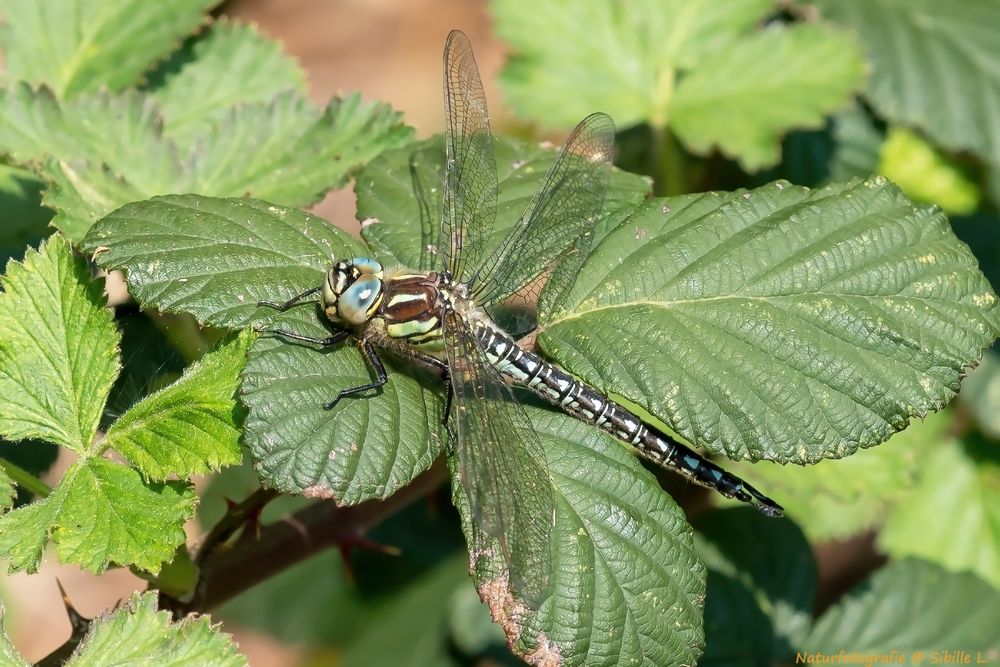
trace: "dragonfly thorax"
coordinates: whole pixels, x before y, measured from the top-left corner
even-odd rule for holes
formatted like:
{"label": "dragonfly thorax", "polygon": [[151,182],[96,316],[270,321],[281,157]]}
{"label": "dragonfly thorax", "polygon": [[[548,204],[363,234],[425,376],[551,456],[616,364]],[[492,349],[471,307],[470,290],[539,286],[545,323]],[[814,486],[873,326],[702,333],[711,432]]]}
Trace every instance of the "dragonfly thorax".
{"label": "dragonfly thorax", "polygon": [[384,270],[380,263],[373,259],[361,257],[334,263],[327,274],[322,293],[322,303],[325,315],[331,322],[356,327],[365,324],[376,314],[384,296]]}

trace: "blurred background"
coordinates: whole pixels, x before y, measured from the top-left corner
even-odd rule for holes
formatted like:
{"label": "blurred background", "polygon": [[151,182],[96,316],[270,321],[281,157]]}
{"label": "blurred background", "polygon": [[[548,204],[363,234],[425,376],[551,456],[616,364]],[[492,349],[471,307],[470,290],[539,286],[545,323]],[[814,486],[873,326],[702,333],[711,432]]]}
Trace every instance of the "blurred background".
{"label": "blurred background", "polygon": [[[888,560],[917,554],[954,571],[972,571],[997,586],[1000,573],[1000,364],[993,355],[963,391],[964,404],[922,421],[884,445],[842,460],[805,468],[735,465],[731,468],[784,502],[802,530],[790,528],[804,551],[812,550],[818,572],[815,607],[818,611]],[[346,551],[329,550],[280,574],[212,612],[255,667],[278,665],[425,665],[441,653],[479,656],[477,664],[519,664],[503,648],[499,630],[490,623],[465,572],[467,557],[447,489],[439,490],[383,523],[370,536],[372,542]],[[514,117],[500,95],[496,80],[508,48],[494,33],[484,0],[233,0],[222,5],[214,14],[256,24],[265,35],[280,42],[307,72],[310,97],[320,105],[340,92],[361,91],[367,101],[387,101],[422,138],[442,131],[441,51],[448,31],[460,27],[473,43],[489,101],[494,131],[540,138],[537,129]],[[678,192],[749,187],[780,177],[809,186],[879,172],[898,182],[912,199],[938,203],[950,212],[958,234],[971,244],[993,284],[1000,273],[999,169],[972,151],[942,148],[907,130],[898,118],[885,118],[861,96],[828,118],[823,129],[791,133],[783,140],[781,165],[756,171],[718,151],[688,144],[673,152],[687,160],[687,183]],[[57,580],[80,615],[93,618],[146,584],[121,567],[96,577],[48,560],[37,575],[0,575],[0,592],[7,608],[6,624],[16,647],[32,662],[49,654],[71,635]],[[202,502],[198,521],[187,526],[190,545],[224,512],[226,499],[241,500],[258,485],[246,465],[198,482]],[[311,210],[357,236],[354,191],[349,187],[330,194]],[[622,133],[619,154],[650,174],[670,165],[643,164],[641,152],[652,141],[641,129]],[[709,506],[705,496],[666,476],[662,480],[695,519]],[[267,506],[261,522],[274,521],[310,501],[284,497]],[[731,509],[720,513],[748,528],[745,539],[755,540],[756,519]],[[57,483],[68,463],[60,458],[44,478]],[[180,371],[179,360],[163,358],[159,372]],[[925,524],[928,506],[940,511],[933,525]],[[439,629],[446,627],[449,645],[442,645]],[[891,514],[890,530],[878,532]],[[954,472],[940,484],[941,470]]]}

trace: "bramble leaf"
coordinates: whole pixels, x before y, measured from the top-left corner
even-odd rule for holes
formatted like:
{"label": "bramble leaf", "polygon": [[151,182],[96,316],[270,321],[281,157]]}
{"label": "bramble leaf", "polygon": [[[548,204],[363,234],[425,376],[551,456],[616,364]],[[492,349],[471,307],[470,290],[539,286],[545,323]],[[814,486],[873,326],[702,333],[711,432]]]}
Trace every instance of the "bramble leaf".
{"label": "bramble leaf", "polygon": [[[561,414],[526,407],[544,447],[555,501],[555,515],[551,540],[551,594],[536,611],[529,608],[509,586],[500,544],[494,539],[492,549],[470,555],[473,578],[495,621],[502,627],[515,654],[534,664],[549,664],[559,659],[565,665],[646,662],[653,664],[694,664],[702,645],[701,608],[704,591],[704,569],[695,554],[691,531],[680,509],[624,447],[596,429]],[[450,457],[454,496],[469,544],[488,542],[487,536],[471,539],[479,527],[470,523],[469,511],[454,457]]]}
{"label": "bramble leaf", "polygon": [[[437,137],[397,149],[385,151],[359,172],[355,185],[358,201],[357,215],[362,225],[362,236],[385,265],[397,264],[413,269],[438,270],[440,258],[437,254],[438,233],[441,207],[441,189],[445,159],[443,140]],[[494,144],[497,157],[499,188],[497,218],[493,228],[492,243],[498,243],[519,218],[557,155],[551,147],[498,136]],[[605,204],[605,210],[634,206],[650,193],[649,179],[615,169]]]}
{"label": "bramble leaf", "polygon": [[575,285],[558,307],[540,313],[539,345],[547,355],[589,382],[637,403],[688,440],[729,457],[803,463],[841,457],[883,441],[913,418],[942,407],[955,395],[964,369],[975,364],[1000,331],[1000,305],[967,246],[956,239],[941,211],[915,206],[882,177],[811,190],[779,182],[747,192],[694,195],[646,202],[605,237],[580,268]]}
{"label": "bramble leaf", "polygon": [[103,93],[60,102],[45,88],[34,90],[23,84],[0,93],[0,147],[21,164],[32,164],[39,175],[52,182],[42,201],[58,212],[52,223],[75,242],[80,240],[95,220],[126,203],[162,194],[195,191],[211,196],[261,196],[283,205],[306,206],[318,200],[326,190],[343,185],[356,169],[383,149],[408,142],[412,133],[385,104],[364,104],[357,95],[335,99],[323,110],[317,109],[297,93],[289,92],[270,102],[249,103],[227,110],[223,120],[192,141],[196,146],[187,156],[163,132],[159,110],[150,97],[131,92],[113,96]]}
{"label": "bramble leaf", "polygon": [[89,630],[74,653],[66,663],[66,667],[99,667],[112,664],[133,665],[195,664],[206,667],[243,667],[248,664],[246,658],[238,653],[230,636],[220,632],[208,616],[191,616],[175,623],[169,611],[158,611],[156,592],[133,593],[127,604],[92,622]]}
{"label": "bramble leaf", "polygon": [[1000,593],[973,574],[948,572],[934,564],[912,558],[891,562],[853,590],[821,616],[802,645],[804,654],[837,654],[841,651],[874,655],[892,652],[909,656],[920,650],[922,660],[931,652],[940,657],[958,652],[983,652],[983,658],[999,649],[995,620],[1000,614]]}
{"label": "bramble leaf", "polygon": [[934,0],[812,0],[831,21],[857,31],[871,64],[872,73],[867,88],[866,97],[880,115],[898,124],[915,126],[945,148],[975,151],[995,164],[1000,162],[1000,116],[995,112],[1000,106],[1000,70],[997,66],[996,45],[1000,40],[1000,4],[975,0],[957,0],[943,4]]}
{"label": "bramble leaf", "polygon": [[734,42],[730,47],[707,55],[692,72],[680,81],[667,112],[671,126],[689,149],[704,155],[717,146],[724,154],[738,158],[745,169],[754,170],[779,162],[781,137],[788,129],[820,126],[828,113],[846,104],[852,91],[860,85],[863,77],[863,64],[854,41],[848,35],[816,25],[802,25],[786,28],[772,27]]}
{"label": "bramble leaf", "polygon": [[222,121],[228,110],[241,104],[267,102],[279,93],[291,90],[306,93],[305,73],[291,57],[283,51],[280,43],[261,34],[255,26],[235,23],[224,18],[214,22],[206,34],[194,42],[187,60],[178,71],[167,74],[162,82],[153,92],[163,112],[166,135],[185,148],[190,148],[194,139]]}
{"label": "bramble leaf", "polygon": [[951,571],[970,571],[1000,589],[1000,459],[996,453],[996,444],[972,436],[961,442],[949,441],[934,448],[921,458],[919,482],[889,515],[879,536],[879,546],[896,559],[912,556],[936,563]]}
{"label": "bramble leaf", "polygon": [[[383,358],[391,374],[388,383],[378,391],[344,399],[329,411],[322,406],[335,398],[340,390],[369,383],[372,376],[367,363],[356,347],[347,342],[327,350],[305,344],[288,344],[273,336],[263,336],[253,345],[242,377],[241,398],[249,409],[245,427],[247,443],[260,476],[268,485],[286,492],[335,499],[338,503],[353,504],[372,498],[388,497],[429,466],[441,451],[444,434],[441,424],[442,396],[440,379],[421,373],[414,364],[398,363],[388,354]],[[312,303],[273,320],[269,326],[316,337],[330,336],[331,329],[322,322]]]}
{"label": "bramble leaf", "polygon": [[409,143],[413,130],[400,122],[401,115],[382,103],[364,103],[358,93],[332,99],[325,109],[318,109],[297,93],[284,93],[270,101],[237,106],[224,116],[220,123],[194,140],[199,147],[190,166],[191,191],[214,196],[251,196],[284,205],[301,207],[316,203],[328,189],[343,186],[359,167],[371,160],[383,150]]}
{"label": "bramble leaf", "polygon": [[0,435],[13,440],[38,438],[65,446],[79,453],[86,452],[95,434],[104,404],[119,369],[117,350],[119,338],[111,313],[106,307],[101,282],[92,280],[85,261],[72,255],[68,243],[61,236],[53,236],[36,251],[29,251],[23,263],[10,262],[1,283],[4,291],[0,294]]}
{"label": "bramble leaf", "polygon": [[112,562],[132,565],[156,574],[163,562],[171,559],[177,546],[184,541],[183,522],[193,514],[196,497],[184,483],[144,484],[137,471],[101,458],[80,459],[68,469],[60,483],[48,497],[0,516],[0,551],[9,557],[11,570],[36,571],[49,535],[56,544],[60,562],[77,564],[93,572],[103,571]]}
{"label": "bramble leaf", "polygon": [[241,457],[239,442],[241,421],[235,396],[239,373],[245,362],[245,356],[253,337],[245,334],[210,353],[188,368],[178,381],[138,402],[112,424],[101,444],[103,449],[114,449],[125,456],[147,477],[161,481],[170,475],[186,476],[217,470],[223,465],[240,463]]}
{"label": "bramble leaf", "polygon": [[492,6],[498,32],[511,45],[513,53],[499,78],[511,104],[520,113],[552,126],[570,127],[596,108],[609,113],[622,128],[646,122],[657,128],[671,127],[691,150],[703,154],[716,147],[740,160],[747,169],[757,169],[778,162],[781,135],[792,128],[820,126],[825,115],[848,103],[850,93],[863,83],[863,65],[859,48],[847,33],[815,25],[773,26],[755,33],[751,30],[773,6],[768,0],[743,0],[721,4],[705,0],[690,2],[645,0],[615,7],[599,0],[567,1],[494,0]]}
{"label": "bramble leaf", "polygon": [[81,244],[84,251],[96,253],[95,260],[103,269],[124,269],[130,292],[144,306],[168,312],[189,313],[205,325],[239,328],[275,312],[271,309],[257,307],[258,300],[281,302],[305,290],[320,286],[333,259],[363,255],[365,247],[332,225],[305,212],[250,199],[219,199],[197,195],[170,195],[125,205],[96,224]]}
{"label": "bramble leaf", "polygon": [[61,2],[6,2],[4,8],[4,25],[0,37],[5,56],[5,80],[47,84],[61,99],[102,89],[119,90],[138,83],[143,72],[170,52],[184,36],[192,32],[207,19],[205,12],[220,0],[178,0],[163,3],[138,0],[65,0]]}

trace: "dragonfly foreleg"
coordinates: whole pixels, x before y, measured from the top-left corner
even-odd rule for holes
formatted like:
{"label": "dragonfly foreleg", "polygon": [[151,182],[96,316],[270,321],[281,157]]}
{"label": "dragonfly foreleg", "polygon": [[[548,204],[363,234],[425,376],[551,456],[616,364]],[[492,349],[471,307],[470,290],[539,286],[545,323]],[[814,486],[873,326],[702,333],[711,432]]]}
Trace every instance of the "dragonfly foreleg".
{"label": "dragonfly foreleg", "polygon": [[343,330],[335,333],[328,337],[320,338],[307,336],[293,331],[280,329],[261,329],[258,333],[270,334],[282,337],[289,340],[314,344],[322,346],[329,346],[337,344],[347,338],[352,333],[348,330]]}
{"label": "dragonfly foreleg", "polygon": [[388,377],[384,366],[371,343],[366,339],[362,339],[360,348],[368,363],[376,374],[376,381],[351,388],[340,390],[335,398],[322,406],[327,410],[331,410],[343,397],[354,395],[372,389],[376,389],[381,387],[387,383]]}
{"label": "dragonfly foreleg", "polygon": [[318,292],[322,289],[322,285],[305,291],[282,303],[279,303],[267,301],[261,301],[257,302],[257,306],[264,306],[272,308],[282,312],[286,311],[301,301],[301,300]]}

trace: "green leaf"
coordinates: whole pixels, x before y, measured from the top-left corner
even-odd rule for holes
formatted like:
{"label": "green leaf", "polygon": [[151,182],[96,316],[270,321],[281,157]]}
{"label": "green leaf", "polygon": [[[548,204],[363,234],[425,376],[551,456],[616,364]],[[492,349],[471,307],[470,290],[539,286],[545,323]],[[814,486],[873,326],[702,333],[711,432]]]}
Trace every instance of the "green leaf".
{"label": "green leaf", "polygon": [[823,614],[803,644],[803,653],[838,654],[842,652],[875,654],[892,652],[916,662],[929,660],[943,664],[946,656],[954,658],[956,651],[972,653],[969,659],[974,663],[977,651],[989,652],[1000,648],[995,622],[1000,615],[1000,593],[972,574],[947,572],[935,564],[911,559],[891,563],[849,593],[843,600]]}
{"label": "green leaf", "polygon": [[887,518],[879,537],[879,546],[893,557],[915,556],[938,564],[952,571],[971,571],[1000,589],[1000,458],[995,444],[971,437],[963,442],[951,442],[937,447],[923,457],[919,482]]}
{"label": "green leaf", "polygon": [[[344,399],[330,411],[322,406],[337,396],[339,390],[371,382],[371,370],[357,348],[347,343],[325,350],[299,344],[289,344],[270,336],[260,338],[252,347],[242,380],[241,396],[249,411],[245,427],[245,440],[263,482],[286,493],[301,493],[311,497],[333,498],[340,504],[353,504],[373,498],[387,498],[428,467],[441,450],[444,433],[441,426],[442,399],[439,379],[418,372],[412,363],[397,363],[390,357],[383,358],[392,373],[388,382],[380,391]],[[312,306],[293,310],[274,321],[272,326],[316,337],[330,336],[330,331]]]}
{"label": "green leaf", "polygon": [[996,352],[990,352],[985,355],[979,367],[967,377],[963,384],[960,399],[963,406],[972,413],[981,431],[989,437],[1000,440],[1000,355]]}
{"label": "green leaf", "polygon": [[953,423],[953,413],[945,411],[928,415],[924,421],[912,424],[880,446],[861,451],[852,456],[836,460],[825,460],[811,466],[791,468],[766,461],[734,466],[733,471],[780,500],[786,515],[796,520],[810,539],[815,542],[844,539],[881,524],[896,505],[906,498],[916,484],[923,457],[947,440],[947,432]]}
{"label": "green leaf", "polygon": [[816,566],[809,545],[799,527],[789,520],[764,517],[752,508],[740,507],[711,513],[696,524],[696,546],[708,569],[707,592],[705,615],[706,651],[699,664],[703,666],[743,664],[750,665],[779,664],[789,661],[791,647],[798,645],[810,628],[816,592]]}
{"label": "green leaf", "polygon": [[5,79],[48,84],[61,98],[102,89],[119,90],[136,84],[144,71],[174,48],[182,37],[193,31],[206,20],[205,12],[219,0],[182,0],[166,3],[137,0],[64,0],[60,2],[4,2],[4,25],[0,38],[5,54]]}
{"label": "green leaf", "polygon": [[101,458],[88,458],[76,462],[67,471],[54,492],[44,499],[0,516],[0,552],[9,555],[11,570],[36,571],[49,535],[54,540],[61,563],[71,563],[93,572],[103,571],[112,562],[122,565],[132,565],[153,573],[158,572],[162,563],[172,558],[176,547],[184,541],[183,522],[193,515],[196,496],[183,483],[145,484],[136,471]]}
{"label": "green leaf", "polygon": [[804,463],[839,457],[879,443],[906,426],[910,418],[940,408],[954,397],[963,369],[974,364],[1000,330],[1000,304],[967,247],[955,238],[940,210],[915,207],[882,177],[811,190],[779,182],[748,192],[703,194],[647,202],[606,236],[581,267],[575,284],[558,308],[540,312],[539,345],[549,357],[595,386],[618,394],[641,406],[688,440],[729,457]]}
{"label": "green leaf", "polygon": [[209,354],[186,370],[182,378],[160,391],[149,396],[131,408],[110,427],[102,444],[103,448],[116,450],[125,456],[147,477],[161,480],[170,475],[186,476],[217,470],[223,465],[240,463],[241,457],[239,443],[241,418],[235,398],[239,372],[243,366],[253,336],[245,334]]}
{"label": "green leaf", "polygon": [[245,326],[257,317],[275,312],[255,305],[262,300],[281,302],[302,291],[321,285],[332,261],[338,257],[353,257],[365,253],[364,247],[330,224],[307,213],[249,199],[219,199],[196,195],[171,195],[126,205],[97,223],[80,245],[88,252],[97,253],[95,260],[103,268],[124,270],[131,293],[143,307],[190,314],[206,325],[234,328]]}
{"label": "green leaf", "polygon": [[727,48],[705,56],[694,70],[679,82],[668,113],[673,129],[688,147],[698,153],[707,153],[717,146],[725,154],[738,158],[745,169],[754,170],[776,163],[780,156],[780,138],[789,128],[819,127],[828,113],[846,104],[852,91],[860,85],[863,75],[863,63],[854,40],[849,35],[817,25],[800,25],[792,27],[774,27],[737,41]]}
{"label": "green leaf", "polygon": [[2,604],[0,604],[0,663],[6,667],[30,667],[30,664],[21,656],[18,653],[10,640],[6,630],[5,616],[5,610]]}
{"label": "green leaf", "polygon": [[981,195],[978,187],[963,170],[958,161],[944,154],[915,133],[900,127],[891,127],[882,148],[878,171],[898,184],[907,195],[917,201],[938,204],[946,211],[953,214],[971,214],[978,208]]}
{"label": "green leaf", "polygon": [[386,149],[408,143],[412,139],[413,129],[400,123],[401,115],[383,103],[364,103],[358,93],[333,99],[325,109],[319,110],[298,93],[288,92],[268,102],[241,105],[228,112],[219,124],[192,142],[199,147],[190,166],[191,189],[212,196],[250,196],[289,206],[306,206],[318,201],[327,190],[344,185],[357,169]]}
{"label": "green leaf", "polygon": [[206,667],[242,667],[248,664],[246,658],[239,654],[230,636],[219,632],[208,616],[190,616],[179,622],[174,622],[169,611],[157,611],[157,596],[155,592],[134,593],[127,604],[92,622],[90,629],[73,655],[66,663],[67,667],[97,667],[105,665],[132,665],[195,664]]}
{"label": "green leaf", "polygon": [[23,263],[11,262],[2,281],[3,291],[0,295],[0,419],[0,433],[11,439],[39,438],[65,446],[77,452],[85,452],[94,437],[104,404],[119,369],[117,346],[119,338],[111,313],[107,310],[101,282],[91,280],[86,262],[74,256],[63,237],[53,236],[36,251],[30,251]]}
{"label": "green leaf", "polygon": [[263,36],[255,26],[234,23],[223,18],[212,25],[208,33],[193,44],[189,60],[176,72],[169,74],[154,93],[163,111],[166,134],[182,146],[190,146],[193,139],[224,119],[227,110],[240,104],[268,101],[280,92],[291,90],[306,93],[305,74],[296,62],[283,51],[280,43]]}
{"label": "green leaf", "polygon": [[[649,664],[694,664],[702,643],[701,606],[704,593],[704,570],[694,551],[692,532],[678,506],[660,488],[653,476],[642,468],[626,448],[594,428],[558,413],[527,408],[545,450],[554,497],[556,514],[551,539],[551,596],[542,602],[537,612],[530,609],[510,590],[499,543],[471,557],[474,580],[495,621],[502,627],[515,654],[534,664],[621,664],[645,662]],[[451,457],[454,500],[463,518],[463,529],[470,544],[487,542],[486,536],[471,539],[478,526],[471,523],[455,457]]]}
{"label": "green leaf", "polygon": [[373,665],[392,665],[396,667],[453,667],[459,664],[450,654],[446,639],[447,605],[443,602],[461,585],[467,585],[467,567],[463,558],[451,557],[387,602],[370,620],[347,646],[340,664],[346,667],[365,667]]}
{"label": "green leaf", "polygon": [[615,7],[599,0],[572,2],[564,0],[494,0],[490,5],[499,36],[511,46],[512,54],[500,75],[500,83],[510,104],[520,113],[551,125],[569,127],[597,108],[611,115],[622,128],[660,116],[669,104],[677,70],[695,68],[700,60],[713,52],[723,50],[770,11],[772,0],[737,0],[723,5],[707,0],[643,0]]}
{"label": "green leaf", "polygon": [[866,51],[872,72],[865,95],[880,115],[896,123],[918,127],[932,139],[947,148],[974,151],[994,162],[1000,161],[1000,116],[995,112],[1000,106],[1000,69],[996,65],[996,45],[1000,40],[1000,4],[975,0],[959,0],[943,3],[932,0],[813,0],[827,18],[857,32]]}
{"label": "green leaf", "polygon": [[[358,174],[355,188],[358,200],[358,217],[362,222],[362,237],[368,242],[384,265],[398,264],[413,269],[436,269],[439,261],[436,252],[441,205],[441,191],[445,158],[443,140],[437,137],[401,148],[384,152]],[[491,242],[497,244],[519,218],[557,155],[551,148],[499,136],[494,143],[497,159],[499,186],[497,214]],[[647,178],[615,170],[605,204],[605,211],[636,204],[650,193],[650,184]]]}
{"label": "green leaf", "polygon": [[742,0],[718,4],[709,0],[643,0],[615,6],[598,0],[571,2],[564,0],[494,0],[492,7],[498,32],[514,52],[499,77],[508,100],[519,114],[542,120],[545,125],[569,127],[597,108],[609,113],[622,128],[645,122],[661,129],[669,123],[693,151],[704,152],[717,145],[753,169],[778,161],[779,136],[790,128],[821,125],[822,117],[848,101],[850,92],[862,84],[862,64],[858,46],[844,35],[819,26],[772,27],[762,32],[751,31],[773,7],[771,0]]}
{"label": "green leaf", "polygon": [[94,221],[126,203],[173,192],[197,191],[208,196],[259,196],[288,206],[305,206],[318,200],[326,190],[342,185],[362,163],[374,157],[380,150],[408,142],[413,131],[399,122],[399,115],[383,104],[364,104],[357,95],[333,100],[325,110],[316,109],[297,93],[289,92],[269,102],[251,103],[228,110],[223,120],[192,140],[194,148],[186,152],[163,134],[160,112],[151,97],[132,92],[116,96],[97,94],[62,103],[46,89],[33,90],[22,84],[9,91],[0,91],[0,147],[22,164],[32,164],[40,176],[53,183],[44,195],[44,203],[58,212],[52,223],[74,241],[80,241]]}

